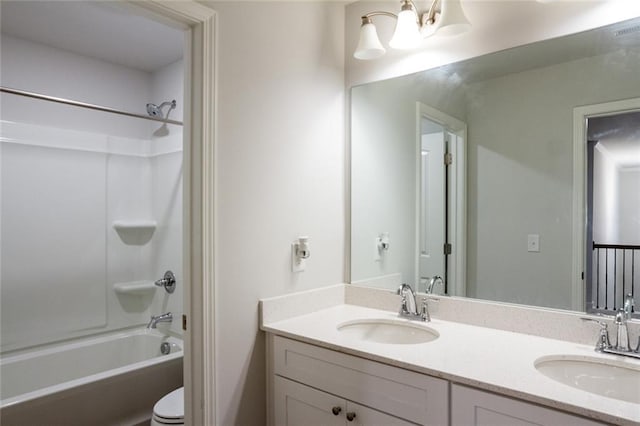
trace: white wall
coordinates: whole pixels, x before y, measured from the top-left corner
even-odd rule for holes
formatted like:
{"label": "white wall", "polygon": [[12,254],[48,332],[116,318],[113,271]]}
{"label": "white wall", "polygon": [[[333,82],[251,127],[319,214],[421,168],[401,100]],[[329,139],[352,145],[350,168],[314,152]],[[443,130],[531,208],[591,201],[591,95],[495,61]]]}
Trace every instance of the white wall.
{"label": "white wall", "polygon": [[[572,115],[574,107],[640,96],[640,88],[626,83],[635,80],[635,70],[640,59],[637,53],[614,53],[591,57],[484,81],[470,85],[467,114],[468,134],[468,238],[467,281],[468,295],[479,298],[570,309],[571,305],[572,177],[573,152],[572,139]],[[527,252],[527,234],[538,234],[540,238],[540,253]],[[594,85],[592,81],[608,81],[607,85]]]}
{"label": "white wall", "polygon": [[[217,136],[216,341],[217,425],[263,425],[265,421],[265,359],[264,336],[258,329],[258,299],[343,282],[345,265],[345,177],[343,44],[344,5],[332,2],[210,2],[209,6],[218,12],[218,95]],[[305,272],[291,273],[290,244],[299,235],[309,235],[311,255]]]}
{"label": "white wall", "polygon": [[[184,283],[183,278],[183,178],[183,127],[176,125],[160,125],[150,121],[152,148],[151,166],[152,170],[152,214],[159,224],[154,235],[154,243],[152,247],[152,277],[161,278],[167,269],[175,273],[177,285],[173,295],[162,291],[156,292],[151,314],[156,315],[171,311],[175,317],[170,327],[172,331],[181,334],[181,317],[183,310]],[[178,105],[169,114],[170,119],[182,121],[184,106],[184,62],[180,60],[155,71],[151,77],[151,102],[158,104],[175,99]]]}
{"label": "white wall", "polygon": [[[418,101],[464,121],[466,110],[466,100],[458,82],[443,73],[430,80],[420,76],[395,79],[354,87],[351,91],[352,112],[350,125],[352,134],[351,153],[352,162],[351,167],[351,282],[360,282],[384,275],[400,273],[399,280],[417,289],[416,276],[416,175],[417,135],[416,110]],[[374,239],[383,232],[389,232],[390,249],[381,256],[380,262],[374,260]],[[380,283],[390,289],[388,283]]]}
{"label": "white wall", "polygon": [[[166,101],[177,100],[176,108],[171,111],[168,118],[173,119],[181,122],[184,114],[184,104],[183,100],[184,86],[184,64],[182,59],[177,61],[157,70],[151,74],[150,98],[148,102],[158,105]],[[168,106],[163,111],[168,111]]]}
{"label": "white wall", "polygon": [[[353,219],[351,225],[351,282],[357,282],[385,275],[400,274],[400,283],[406,283],[415,288],[415,276],[416,206],[415,202],[416,180],[416,121],[415,102],[400,96],[407,93],[399,83],[357,87],[352,90],[353,113],[351,118],[352,138],[352,158],[359,159],[351,164],[351,213]],[[389,249],[380,253],[378,262],[374,257],[377,252],[375,245],[376,237],[383,233],[389,233]]]}
{"label": "white wall", "polygon": [[[620,208],[621,204],[620,195],[620,173],[615,160],[601,144],[596,144],[593,155],[593,241],[600,244],[622,244],[619,240],[620,234],[618,228],[622,217]],[[632,194],[630,198],[635,198]]]}
{"label": "white wall", "polygon": [[640,245],[640,169],[636,168],[632,168],[628,169],[622,168],[619,174],[619,188],[621,196],[619,198],[619,244],[625,244]]}
{"label": "white wall", "polygon": [[[151,94],[151,82],[149,73],[78,55],[70,52],[2,34],[0,38],[0,56],[2,68],[0,75],[0,83],[7,87],[90,103],[128,111],[146,114],[145,107]],[[88,131],[126,137],[146,137],[148,133],[148,123],[142,120],[93,111],[54,103],[35,101],[28,98],[2,93],[0,95],[2,119],[26,123],[34,123],[54,127]]]}

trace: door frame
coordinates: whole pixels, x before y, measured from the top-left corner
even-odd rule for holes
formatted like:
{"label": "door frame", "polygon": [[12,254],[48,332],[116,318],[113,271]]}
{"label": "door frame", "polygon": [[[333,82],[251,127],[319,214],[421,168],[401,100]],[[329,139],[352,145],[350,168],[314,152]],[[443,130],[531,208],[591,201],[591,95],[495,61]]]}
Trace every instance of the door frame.
{"label": "door frame", "polygon": [[[451,144],[448,150],[453,156],[453,162],[447,169],[448,191],[447,238],[453,245],[452,253],[447,258],[447,263],[449,287],[449,294],[453,296],[466,296],[466,230],[467,225],[466,202],[466,159],[467,127],[466,123],[443,112],[421,102],[416,102],[416,142],[415,147],[416,171],[420,170],[421,137],[422,133],[421,120],[424,117],[443,126],[447,130],[463,139]],[[419,251],[415,250],[415,260],[416,289],[419,283]],[[416,172],[416,200],[420,200],[420,173]],[[416,230],[419,229],[420,211],[420,203],[416,201]],[[417,231],[415,243],[419,248],[419,236]]]}
{"label": "door frame", "polygon": [[582,312],[587,311],[587,292],[584,272],[586,264],[587,244],[586,237],[588,230],[588,226],[586,214],[588,206],[587,187],[587,169],[586,165],[587,155],[587,122],[589,118],[615,115],[640,110],[640,98],[633,98],[624,100],[581,106],[573,109],[573,166],[572,239],[572,310]]}
{"label": "door frame", "polygon": [[187,325],[184,335],[184,353],[185,425],[215,425],[215,406],[216,398],[214,357],[215,331],[214,323],[215,313],[215,243],[215,146],[217,75],[216,42],[217,16],[215,10],[191,0],[174,1],[158,0],[121,0],[145,16],[170,26],[186,31],[187,35],[185,44],[184,131],[183,165],[184,195],[183,200],[184,308]]}

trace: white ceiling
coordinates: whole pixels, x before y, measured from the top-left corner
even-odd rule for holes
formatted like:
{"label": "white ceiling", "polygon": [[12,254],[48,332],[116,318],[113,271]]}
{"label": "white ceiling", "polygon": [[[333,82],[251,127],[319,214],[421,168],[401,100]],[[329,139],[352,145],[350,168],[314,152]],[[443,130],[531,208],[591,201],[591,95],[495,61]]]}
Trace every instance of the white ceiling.
{"label": "white ceiling", "polygon": [[183,56],[184,32],[156,22],[146,17],[136,15],[132,9],[112,1],[51,1],[1,0],[0,5],[1,17],[0,26],[2,33],[113,63],[140,70],[150,72],[176,61]]}

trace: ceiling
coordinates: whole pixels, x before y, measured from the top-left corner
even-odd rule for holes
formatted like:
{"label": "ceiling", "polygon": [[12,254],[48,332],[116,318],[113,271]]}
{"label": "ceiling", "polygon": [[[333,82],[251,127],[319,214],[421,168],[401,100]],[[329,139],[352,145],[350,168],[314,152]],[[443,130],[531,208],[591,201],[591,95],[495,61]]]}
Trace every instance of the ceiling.
{"label": "ceiling", "polygon": [[1,17],[0,26],[2,33],[16,37],[139,70],[150,72],[174,62],[182,58],[184,42],[184,32],[135,14],[134,10],[118,2],[108,1],[55,1],[1,0],[0,5]]}

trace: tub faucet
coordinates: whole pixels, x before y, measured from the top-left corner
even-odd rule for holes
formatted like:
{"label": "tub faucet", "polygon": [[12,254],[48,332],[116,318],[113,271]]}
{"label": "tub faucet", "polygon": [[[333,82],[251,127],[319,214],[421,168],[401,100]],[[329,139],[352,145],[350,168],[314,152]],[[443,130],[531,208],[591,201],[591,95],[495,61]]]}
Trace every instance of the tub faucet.
{"label": "tub faucet", "polygon": [[151,318],[148,324],[147,325],[147,329],[155,329],[158,322],[172,322],[173,318],[173,317],[171,312],[167,312],[167,313],[156,316],[151,316]]}

